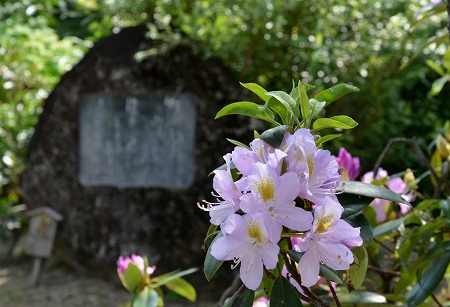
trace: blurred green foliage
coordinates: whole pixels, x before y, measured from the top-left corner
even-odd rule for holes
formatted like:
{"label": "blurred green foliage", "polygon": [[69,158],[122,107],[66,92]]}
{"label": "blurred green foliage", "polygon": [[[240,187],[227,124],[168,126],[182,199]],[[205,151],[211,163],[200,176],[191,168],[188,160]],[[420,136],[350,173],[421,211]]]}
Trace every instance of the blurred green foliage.
{"label": "blurred green foliage", "polygon": [[[20,203],[19,177],[23,169],[27,145],[42,108],[42,103],[64,72],[70,69],[83,55],[91,44],[101,37],[117,32],[122,28],[146,22],[149,26],[149,37],[164,40],[160,52],[177,43],[190,44],[207,57],[214,56],[222,60],[241,82],[258,82],[268,90],[281,89],[288,91],[291,87],[291,79],[314,84],[317,92],[338,83],[352,84],[362,89],[358,94],[350,95],[332,107],[327,115],[347,114],[360,123],[351,135],[344,133],[344,137],[330,142],[335,148],[342,146],[351,148],[353,154],[360,157],[366,170],[371,166],[391,137],[417,137],[423,148],[430,143],[437,127],[442,126],[445,119],[450,117],[447,98],[450,88],[444,86],[437,95],[429,95],[433,82],[441,76],[425,63],[425,59],[440,66],[448,41],[445,28],[447,17],[443,9],[430,14],[424,8],[431,2],[423,0],[340,0],[318,1],[251,0],[241,1],[217,0],[109,0],[3,0],[0,9],[0,196],[1,207]],[[418,159],[409,149],[399,147],[395,154],[387,156],[383,166],[393,172],[418,165]]]}

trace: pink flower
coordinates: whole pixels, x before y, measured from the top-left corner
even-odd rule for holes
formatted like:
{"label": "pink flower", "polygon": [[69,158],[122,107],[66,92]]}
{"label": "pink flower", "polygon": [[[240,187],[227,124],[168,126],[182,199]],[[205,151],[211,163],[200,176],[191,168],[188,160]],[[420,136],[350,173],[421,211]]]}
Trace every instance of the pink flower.
{"label": "pink flower", "polygon": [[254,164],[253,171],[248,177],[249,185],[251,192],[241,197],[241,208],[245,213],[253,214],[257,212],[261,212],[268,215],[276,224],[272,223],[269,231],[280,232],[283,225],[291,229],[299,231],[310,230],[313,218],[311,213],[292,205],[299,192],[299,180],[297,175],[292,172],[288,172],[279,177],[276,170],[268,165],[257,162]]}
{"label": "pink flower", "polygon": [[343,209],[341,205],[330,198],[326,197],[323,206],[317,206],[314,210],[314,221],[312,230],[303,238],[298,239],[294,247],[298,252],[305,252],[299,262],[298,266],[302,281],[303,286],[310,287],[317,283],[320,269],[320,262],[335,270],[347,270],[354,259],[350,248],[361,245],[363,242],[360,236],[360,228],[354,228],[344,220],[340,219]]}
{"label": "pink flower", "polygon": [[[414,201],[415,195],[413,191],[410,191],[403,179],[399,177],[394,178],[390,179],[387,171],[379,167],[375,180],[385,182],[386,187],[395,193],[400,194],[403,198],[409,202]],[[371,208],[372,206],[376,212],[376,216],[377,222],[384,222],[387,218],[387,213],[389,204],[390,206],[390,201],[382,199],[376,198],[370,203]],[[374,180],[373,176],[373,172],[368,172],[362,176],[361,181],[367,183],[372,183]],[[411,210],[410,206],[405,204],[399,203],[400,211],[401,214],[405,214]]]}
{"label": "pink flower", "polygon": [[140,256],[132,253],[131,257],[126,257],[120,256],[118,260],[117,261],[117,269],[120,274],[124,274],[125,270],[127,269],[129,264],[132,263],[137,266],[143,276],[152,274],[156,268],[155,266],[151,267],[147,267],[147,269],[145,272],[145,266],[144,259]]}
{"label": "pink flower", "polygon": [[280,172],[281,168],[281,161],[286,155],[283,151],[274,148],[260,139],[254,139],[250,144],[251,150],[241,147],[236,147],[231,154],[231,158],[234,164],[241,174],[245,177],[251,174],[254,163],[259,162],[266,164],[269,164]]}
{"label": "pink flower", "polygon": [[300,182],[300,191],[298,196],[306,199],[312,202],[316,205],[321,205],[326,195],[338,201],[335,194],[340,182],[340,176],[338,172],[339,167],[335,159],[328,150],[317,149],[314,138],[309,129],[300,129],[291,135],[287,133],[281,147],[287,154],[286,158],[288,171],[294,172],[298,175]]}
{"label": "pink flower", "polygon": [[358,177],[360,170],[360,161],[358,157],[352,157],[350,153],[344,148],[340,148],[339,150],[338,157],[336,157],[336,160],[339,166],[343,168],[344,169],[340,172],[343,180],[354,180]]}
{"label": "pink flower", "polygon": [[211,218],[210,222],[215,225],[219,225],[227,219],[232,214],[240,209],[240,202],[239,198],[243,195],[239,187],[242,181],[238,182],[234,182],[231,173],[231,161],[230,163],[231,154],[226,154],[224,158],[227,168],[226,170],[215,170],[214,172],[213,187],[217,194],[216,196],[222,198],[222,200],[218,199],[218,203],[214,203],[203,201],[206,205],[198,207],[209,212]]}
{"label": "pink flower", "polygon": [[261,283],[263,275],[263,265],[268,269],[274,269],[278,261],[279,248],[277,244],[280,238],[280,233],[270,235],[266,226],[269,221],[261,214],[256,214],[252,216],[247,214],[242,216],[241,215],[233,214],[221,225],[221,229],[224,236],[217,239],[211,247],[211,255],[218,260],[233,260],[235,263],[232,268],[236,267],[240,262],[240,278],[248,289],[256,290]]}

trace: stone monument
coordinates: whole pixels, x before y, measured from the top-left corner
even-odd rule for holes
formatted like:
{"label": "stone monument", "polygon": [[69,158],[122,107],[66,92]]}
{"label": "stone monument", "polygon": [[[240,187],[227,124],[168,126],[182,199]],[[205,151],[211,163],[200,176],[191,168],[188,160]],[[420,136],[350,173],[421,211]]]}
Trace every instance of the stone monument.
{"label": "stone monument", "polygon": [[[30,145],[22,185],[24,200],[31,208],[47,205],[53,207],[65,217],[58,227],[54,253],[65,261],[99,272],[114,273],[117,256],[136,253],[148,256],[150,263],[157,265],[157,272],[163,273],[179,268],[202,267],[204,253],[201,248],[209,223],[209,215],[198,209],[196,203],[204,199],[212,200],[212,178],[207,175],[223,162],[222,155],[234,148],[225,138],[249,141],[252,135],[248,118],[233,116],[213,120],[219,108],[231,102],[248,99],[238,82],[217,59],[206,60],[187,46],[178,46],[165,53],[149,57],[139,62],[135,60],[135,52],[158,46],[162,42],[147,40],[145,26],[127,28],[117,34],[99,41],[72,70],[65,74],[46,101]],[[199,280],[206,281],[199,270]]]}

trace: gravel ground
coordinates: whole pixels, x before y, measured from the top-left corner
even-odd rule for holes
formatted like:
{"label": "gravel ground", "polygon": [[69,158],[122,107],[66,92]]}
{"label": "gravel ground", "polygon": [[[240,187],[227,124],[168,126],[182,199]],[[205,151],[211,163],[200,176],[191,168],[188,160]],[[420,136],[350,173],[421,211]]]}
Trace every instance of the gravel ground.
{"label": "gravel ground", "polygon": [[16,307],[25,306],[30,307],[75,306],[117,306],[126,302],[129,296],[126,290],[121,288],[118,284],[100,279],[84,276],[64,268],[44,268],[42,272],[39,285],[34,287],[30,286],[30,274],[33,262],[29,261],[29,263],[25,263],[5,265],[0,265],[0,306],[5,307]]}
{"label": "gravel ground", "polygon": [[[0,307],[89,307],[93,306],[108,307],[117,307],[127,302],[129,298],[129,294],[120,284],[118,279],[109,281],[103,279],[90,277],[85,274],[81,274],[60,266],[49,267],[44,264],[38,286],[31,286],[30,284],[32,265],[32,259],[11,263],[0,261]],[[165,307],[210,307],[216,304],[212,302],[199,301],[192,303],[187,301],[183,302],[170,302],[166,297],[165,302]]]}

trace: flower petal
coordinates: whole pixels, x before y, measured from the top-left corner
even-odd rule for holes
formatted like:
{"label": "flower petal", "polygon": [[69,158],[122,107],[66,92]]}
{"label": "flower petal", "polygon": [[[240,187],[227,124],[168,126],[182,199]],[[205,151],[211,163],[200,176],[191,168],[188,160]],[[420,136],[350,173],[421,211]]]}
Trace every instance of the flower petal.
{"label": "flower petal", "polygon": [[305,231],[310,230],[312,226],[313,218],[312,213],[304,210],[305,209],[300,208],[290,205],[280,205],[276,207],[277,221],[281,224],[293,230],[300,231]]}
{"label": "flower petal", "polygon": [[344,245],[339,243],[335,244],[323,244],[318,241],[314,242],[315,248],[320,259],[322,263],[323,263],[332,269],[337,270],[344,270],[348,269],[351,263],[353,263],[353,255],[350,249]]}
{"label": "flower petal", "polygon": [[254,251],[250,251],[243,257],[241,259],[240,276],[242,281],[248,289],[255,290],[258,288],[261,283],[263,275],[263,264],[261,258],[257,255],[255,249]]}
{"label": "flower petal", "polygon": [[299,262],[298,268],[301,276],[302,281],[301,283],[303,286],[310,287],[316,284],[319,278],[320,264],[319,256],[317,254],[314,249],[308,249],[302,257]]}

